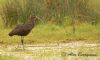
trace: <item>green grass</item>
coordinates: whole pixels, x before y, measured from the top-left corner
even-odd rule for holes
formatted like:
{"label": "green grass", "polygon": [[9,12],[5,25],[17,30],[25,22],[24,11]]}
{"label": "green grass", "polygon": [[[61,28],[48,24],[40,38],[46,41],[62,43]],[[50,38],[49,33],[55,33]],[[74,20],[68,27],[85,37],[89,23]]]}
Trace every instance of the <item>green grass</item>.
{"label": "green grass", "polygon": [[0,55],[0,60],[22,60],[18,58],[12,56]]}
{"label": "green grass", "polygon": [[[87,42],[92,43],[98,43],[100,42],[99,39],[100,41],[99,35],[100,37],[100,29],[99,25],[95,26],[93,26],[89,24],[81,24],[76,26],[76,32],[74,35],[72,32],[72,26],[67,26],[65,27],[52,24],[39,24],[41,25],[37,25],[28,36],[25,37],[25,42],[26,44],[30,43],[34,44],[32,43],[48,43],[46,44],[51,43],[55,43],[59,42],[60,43],[64,42],[79,41],[83,41],[89,43]],[[1,29],[0,30],[0,42],[6,44],[13,44],[20,43],[20,37],[18,36],[14,36],[12,37],[8,36],[8,33],[14,28],[9,28],[5,29],[3,28]]]}

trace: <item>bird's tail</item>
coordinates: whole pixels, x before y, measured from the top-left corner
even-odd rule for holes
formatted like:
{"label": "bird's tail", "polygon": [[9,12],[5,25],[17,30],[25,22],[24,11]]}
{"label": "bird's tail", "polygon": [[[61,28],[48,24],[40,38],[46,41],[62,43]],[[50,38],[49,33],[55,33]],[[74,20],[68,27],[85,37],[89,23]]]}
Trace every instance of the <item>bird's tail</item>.
{"label": "bird's tail", "polygon": [[8,35],[11,36],[13,36],[13,33],[10,32]]}

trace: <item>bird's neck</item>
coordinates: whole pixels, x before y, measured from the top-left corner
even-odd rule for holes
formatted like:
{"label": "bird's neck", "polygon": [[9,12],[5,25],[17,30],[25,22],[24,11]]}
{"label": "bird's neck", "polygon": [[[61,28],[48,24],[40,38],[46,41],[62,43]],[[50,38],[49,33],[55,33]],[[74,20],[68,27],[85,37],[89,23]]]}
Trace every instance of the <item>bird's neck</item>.
{"label": "bird's neck", "polygon": [[27,23],[25,24],[31,25],[29,26],[33,28],[35,24],[35,21],[32,20]]}

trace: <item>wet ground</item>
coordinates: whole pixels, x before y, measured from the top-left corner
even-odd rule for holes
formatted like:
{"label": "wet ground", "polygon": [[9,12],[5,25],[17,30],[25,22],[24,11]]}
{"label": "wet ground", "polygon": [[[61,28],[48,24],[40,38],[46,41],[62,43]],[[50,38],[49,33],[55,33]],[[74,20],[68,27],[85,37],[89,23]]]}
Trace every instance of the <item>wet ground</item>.
{"label": "wet ground", "polygon": [[17,57],[23,60],[100,60],[100,46],[99,42],[98,44],[90,44],[82,42],[72,42],[70,43],[53,44],[41,44],[29,45],[25,45],[25,50],[21,50],[23,49],[19,47],[19,49],[16,44],[16,46],[12,46],[12,45],[7,46],[7,48],[3,49],[0,50],[0,54],[3,55],[12,56]]}

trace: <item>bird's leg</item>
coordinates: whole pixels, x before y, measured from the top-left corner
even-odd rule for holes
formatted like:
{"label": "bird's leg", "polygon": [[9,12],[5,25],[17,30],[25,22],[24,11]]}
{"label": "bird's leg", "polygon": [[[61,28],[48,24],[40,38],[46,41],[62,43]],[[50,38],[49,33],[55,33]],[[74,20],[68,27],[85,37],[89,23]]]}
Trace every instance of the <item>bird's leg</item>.
{"label": "bird's leg", "polygon": [[23,42],[24,38],[25,37],[21,36],[21,42],[24,50],[24,40]]}

